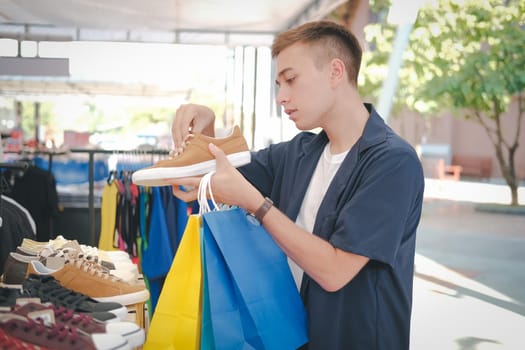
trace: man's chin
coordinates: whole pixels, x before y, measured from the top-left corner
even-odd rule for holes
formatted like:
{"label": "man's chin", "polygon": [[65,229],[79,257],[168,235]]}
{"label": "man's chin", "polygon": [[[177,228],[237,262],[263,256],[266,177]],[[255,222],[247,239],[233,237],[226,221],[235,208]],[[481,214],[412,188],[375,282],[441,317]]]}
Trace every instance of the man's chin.
{"label": "man's chin", "polygon": [[312,129],[313,127],[304,123],[302,123],[299,121],[294,121],[294,123],[297,129],[299,129],[301,131],[307,131]]}

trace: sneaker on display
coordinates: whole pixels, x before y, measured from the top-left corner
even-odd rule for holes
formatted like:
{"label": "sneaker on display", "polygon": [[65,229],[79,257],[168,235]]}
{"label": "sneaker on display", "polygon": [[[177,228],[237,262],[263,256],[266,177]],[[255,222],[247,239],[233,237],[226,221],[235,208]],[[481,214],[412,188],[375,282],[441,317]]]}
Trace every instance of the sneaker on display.
{"label": "sneaker on display", "polygon": [[69,328],[60,323],[46,322],[40,317],[34,319],[11,313],[0,313],[0,328],[7,334],[22,341],[46,348],[57,350],[117,350],[131,349],[125,338],[117,334],[99,333],[88,335],[79,331],[75,328]]}
{"label": "sneaker on display", "polygon": [[21,283],[25,278],[30,261],[37,260],[44,264],[48,268],[54,270],[61,269],[68,259],[84,259],[89,260],[96,264],[99,264],[101,269],[106,269],[107,273],[112,275],[119,279],[131,284],[135,284],[139,283],[139,275],[137,266],[130,262],[124,262],[113,265],[113,269],[108,269],[99,263],[90,256],[86,256],[81,252],[72,248],[61,248],[54,250],[46,247],[37,255],[25,255],[14,252],[9,254],[4,265],[4,272],[0,278],[0,286],[14,288],[21,288]]}
{"label": "sneaker on display", "polygon": [[125,306],[144,302],[149,299],[149,293],[144,284],[137,284],[131,285],[120,280],[111,275],[99,265],[93,262],[86,260],[72,259],[67,261],[61,269],[50,269],[38,261],[34,260],[29,263],[27,274],[34,274],[48,276],[53,276],[64,287],[86,295],[98,301],[109,302],[116,302]]}
{"label": "sneaker on display", "polygon": [[41,314],[47,310],[54,315],[55,320],[71,328],[76,328],[88,334],[103,333],[118,334],[125,338],[130,346],[135,347],[143,345],[145,338],[144,330],[133,322],[125,321],[106,323],[98,320],[86,314],[77,314],[73,310],[62,307],[56,307],[51,304],[44,304],[32,302],[26,302],[28,303],[18,304],[11,309],[12,313],[27,317],[39,313]]}
{"label": "sneaker on display", "polygon": [[0,310],[9,309],[16,304],[16,302],[17,298],[21,297],[21,290],[17,288],[14,288],[0,287]]}
{"label": "sneaker on display", "polygon": [[12,288],[22,288],[22,283],[24,280],[27,272],[27,268],[30,261],[39,259],[39,256],[33,256],[18,254],[20,253],[11,252],[7,257],[4,264],[4,273],[0,277],[0,282],[3,287]]}
{"label": "sneaker on display", "polygon": [[243,166],[251,161],[251,155],[247,143],[241,132],[239,127],[235,126],[229,136],[222,138],[215,138],[200,134],[189,134],[182,148],[177,151],[172,158],[161,160],[149,167],[133,172],[132,180],[136,185],[149,186],[164,186],[168,185],[164,180],[168,179],[202,175],[216,169],[216,161],[207,146],[212,143],[223,150],[231,164],[235,167]]}
{"label": "sneaker on display", "polygon": [[61,269],[66,261],[79,260],[87,260],[91,264],[98,265],[98,268],[123,281],[130,284],[136,284],[139,276],[137,265],[132,263],[130,259],[126,263],[126,261],[111,263],[109,265],[99,259],[96,250],[91,250],[95,255],[88,254],[76,243],[71,242],[56,250],[52,250],[44,249],[40,254],[40,261],[44,263],[45,266],[51,269]]}
{"label": "sneaker on display", "polygon": [[28,350],[52,350],[47,348],[29,343],[15,337],[7,333],[0,327],[0,349],[5,350],[17,350],[21,349]]}
{"label": "sneaker on display", "polygon": [[21,247],[30,251],[37,252],[45,247],[49,247],[54,249],[58,249],[70,240],[65,239],[62,235],[58,235],[57,237],[48,241],[44,242],[33,240],[29,238],[23,238],[21,245]]}
{"label": "sneaker on display", "polygon": [[126,307],[119,303],[115,302],[100,302],[95,300],[84,294],[76,292],[70,289],[64,287],[52,276],[44,276],[32,274],[25,279],[22,285],[22,291],[20,297],[29,298],[39,298],[41,302],[45,303],[49,302],[56,306],[62,306],[66,308],[74,310],[75,312],[88,314],[99,320],[107,322],[115,321],[115,318],[122,320],[126,320],[128,315],[128,311]]}
{"label": "sneaker on display", "polygon": [[119,250],[109,251],[101,250],[95,247],[79,243],[77,240],[69,240],[60,235],[56,238],[47,242],[41,242],[25,238],[23,240],[21,245],[17,247],[17,253],[25,255],[41,255],[43,251],[53,252],[67,248],[73,249],[97,261],[103,265],[111,265],[115,262],[131,262],[130,256],[127,252]]}

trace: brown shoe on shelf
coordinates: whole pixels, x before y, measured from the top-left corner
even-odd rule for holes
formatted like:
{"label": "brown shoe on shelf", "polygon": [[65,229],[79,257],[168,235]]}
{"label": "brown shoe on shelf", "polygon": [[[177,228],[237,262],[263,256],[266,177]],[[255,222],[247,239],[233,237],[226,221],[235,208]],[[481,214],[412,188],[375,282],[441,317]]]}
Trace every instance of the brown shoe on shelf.
{"label": "brown shoe on shelf", "polygon": [[95,263],[87,260],[72,259],[68,259],[62,268],[56,270],[48,268],[43,264],[35,259],[28,264],[27,277],[31,274],[44,275],[52,275],[64,287],[85,295],[100,302],[116,302],[124,305],[128,305],[145,302],[149,299],[149,293],[144,284],[138,284],[132,285],[124,282],[116,278],[108,273]]}
{"label": "brown shoe on shelf", "polygon": [[16,253],[17,252],[10,252],[4,264],[4,272],[0,278],[0,285],[4,287],[22,289],[22,282],[26,279],[27,267],[30,261],[39,260],[39,256],[28,256]]}
{"label": "brown shoe on shelf", "polygon": [[231,164],[235,167],[243,166],[251,161],[251,155],[247,143],[238,126],[235,126],[229,136],[221,138],[215,138],[200,134],[190,134],[184,143],[183,149],[178,150],[172,158],[158,161],[154,165],[134,172],[132,176],[132,180],[135,184],[145,186],[164,186],[168,185],[164,180],[168,179],[202,175],[216,169],[216,160],[209,150],[208,145],[212,143],[223,150]]}

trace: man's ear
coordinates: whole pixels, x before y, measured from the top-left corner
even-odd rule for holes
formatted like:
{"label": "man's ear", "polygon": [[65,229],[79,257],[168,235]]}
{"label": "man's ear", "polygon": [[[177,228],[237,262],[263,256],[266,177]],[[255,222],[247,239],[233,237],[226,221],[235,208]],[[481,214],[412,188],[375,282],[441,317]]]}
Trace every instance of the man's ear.
{"label": "man's ear", "polygon": [[345,79],[346,75],[346,69],[344,64],[342,60],[337,58],[335,58],[331,60],[330,65],[330,75],[331,81],[334,86],[338,84]]}

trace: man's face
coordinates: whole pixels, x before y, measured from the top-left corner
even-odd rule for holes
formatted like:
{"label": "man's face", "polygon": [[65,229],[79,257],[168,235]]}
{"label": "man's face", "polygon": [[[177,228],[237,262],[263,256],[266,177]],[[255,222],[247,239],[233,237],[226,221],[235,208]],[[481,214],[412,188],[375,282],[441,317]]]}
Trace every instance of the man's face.
{"label": "man's face", "polygon": [[322,127],[324,118],[330,106],[333,99],[332,89],[330,85],[330,75],[329,64],[325,63],[320,67],[315,65],[316,50],[320,50],[304,43],[296,43],[283,50],[276,58],[276,84],[278,85],[277,102],[284,107],[285,112],[300,130],[310,130],[318,127]]}

